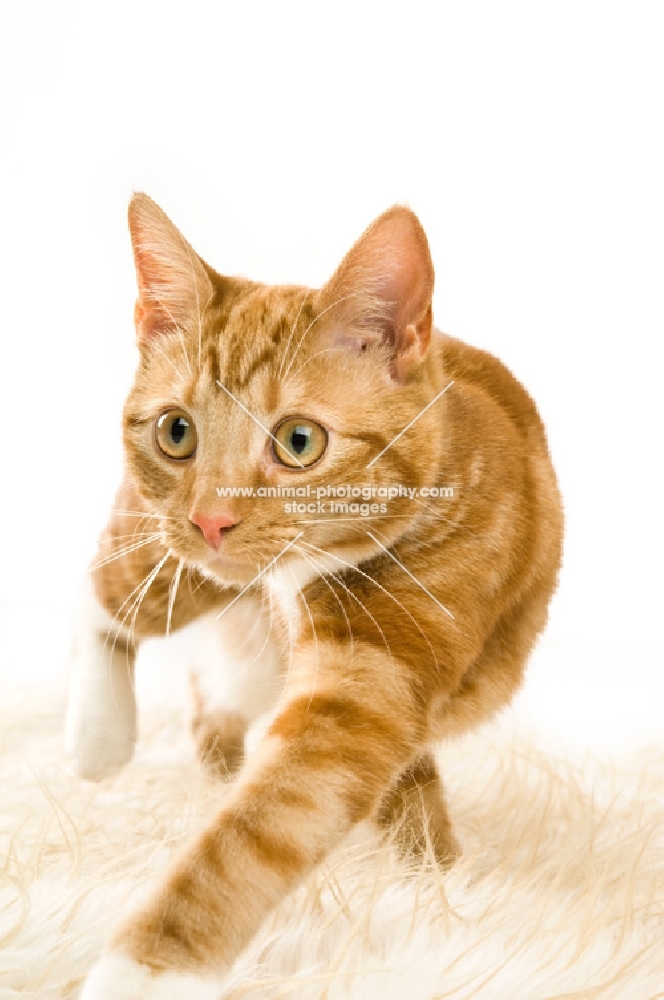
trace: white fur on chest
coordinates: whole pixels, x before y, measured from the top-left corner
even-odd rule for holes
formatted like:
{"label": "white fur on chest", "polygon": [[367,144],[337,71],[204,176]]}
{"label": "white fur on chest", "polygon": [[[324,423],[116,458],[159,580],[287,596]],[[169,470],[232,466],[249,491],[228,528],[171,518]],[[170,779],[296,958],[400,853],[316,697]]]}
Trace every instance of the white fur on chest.
{"label": "white fur on chest", "polygon": [[297,631],[301,615],[303,610],[301,601],[304,588],[318,575],[317,568],[302,558],[282,567],[277,565],[267,578],[266,585],[271,600],[275,602],[288,623],[289,629]]}
{"label": "white fur on chest", "polygon": [[199,691],[208,709],[220,708],[241,713],[250,721],[272,708],[280,691],[281,649],[273,631],[271,617],[267,602],[246,594],[219,617],[211,616],[198,623],[192,630],[193,652],[189,667],[197,682]]}
{"label": "white fur on chest", "polygon": [[302,617],[308,615],[304,589],[318,577],[324,578],[326,574],[343,571],[345,567],[340,561],[331,555],[316,553],[315,561],[302,558],[282,566],[277,564],[266,580],[265,585],[272,600],[286,620],[292,639],[297,637]]}

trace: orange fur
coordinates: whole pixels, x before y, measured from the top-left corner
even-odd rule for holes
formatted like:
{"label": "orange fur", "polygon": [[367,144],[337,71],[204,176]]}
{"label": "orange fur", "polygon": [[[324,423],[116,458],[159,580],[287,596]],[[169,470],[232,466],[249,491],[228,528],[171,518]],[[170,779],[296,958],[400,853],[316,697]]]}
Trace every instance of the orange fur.
{"label": "orange fur", "polygon": [[[153,970],[224,972],[268,912],[360,819],[373,816],[382,824],[399,823],[406,847],[422,847],[425,821],[439,858],[448,861],[456,850],[430,748],[436,740],[475,724],[508,702],[521,680],[527,658],[544,624],[561,556],[562,508],[540,418],[524,387],[494,358],[432,329],[433,272],[426,237],[415,215],[398,205],[375,220],[324,288],[272,287],[218,275],[198,257],[158,207],[144,195],[135,196],[129,213],[140,290],[136,316],[141,361],[123,416],[128,470],[93,573],[97,596],[110,615],[121,614],[129,593],[140,593],[127,646],[166,630],[168,616],[174,629],[227,604],[247,585],[269,592],[283,655],[284,688],[278,714],[254,757],[245,763],[223,808],[182,855],[151,899],[116,932],[111,946]],[[290,486],[306,482],[314,488],[335,484],[454,488],[445,502],[394,498],[385,516],[370,519],[286,514],[281,499],[218,498],[217,486]],[[321,459],[307,471],[278,464],[269,436],[289,414],[310,418],[326,428],[329,444]],[[155,446],[154,422],[169,407],[183,408],[197,426],[198,451],[185,461],[168,460]],[[238,524],[225,533],[218,553],[210,550],[192,516],[229,514]],[[218,745],[238,763],[243,724],[221,719]],[[137,511],[159,535],[147,545],[121,553],[137,526]],[[214,745],[215,727],[200,709],[198,734],[207,753]],[[144,594],[139,587],[162,558],[167,557]],[[171,586],[179,559],[185,569],[176,594]],[[267,574],[251,580],[293,542]],[[453,386],[425,409],[452,379]],[[116,548],[117,559],[101,563]]]}

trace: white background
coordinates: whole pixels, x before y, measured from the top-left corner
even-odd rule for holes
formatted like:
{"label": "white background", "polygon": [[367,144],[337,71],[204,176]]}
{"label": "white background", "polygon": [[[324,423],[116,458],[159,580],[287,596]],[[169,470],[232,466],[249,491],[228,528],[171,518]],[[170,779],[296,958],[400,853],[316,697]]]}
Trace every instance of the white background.
{"label": "white background", "polygon": [[664,8],[661,3],[382,3],[118,2],[111,4],[21,1],[0,13],[2,333],[1,670],[52,674],[64,668],[70,602],[119,476],[121,407],[136,358],[133,340],[134,275],[126,226],[126,205],[132,189],[144,189],[159,201],[197,249],[218,270],[274,281],[320,284],[373,216],[398,200],[417,210],[429,235],[436,269],[436,325],[501,357],[534,394],[546,423],[568,514],[565,563],[550,622],[521,702],[538,725],[574,739],[617,746],[663,733],[664,676],[662,627],[662,339],[664,332]]}

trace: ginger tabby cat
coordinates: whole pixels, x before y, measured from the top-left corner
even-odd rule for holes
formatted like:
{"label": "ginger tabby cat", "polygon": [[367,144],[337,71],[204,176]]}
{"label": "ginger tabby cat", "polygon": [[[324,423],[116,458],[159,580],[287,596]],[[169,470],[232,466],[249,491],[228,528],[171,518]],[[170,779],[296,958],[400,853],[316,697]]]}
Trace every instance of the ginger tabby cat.
{"label": "ginger tabby cat", "polygon": [[[132,667],[140,640],[206,617],[211,659],[221,642],[233,664],[228,695],[203,668],[195,673],[193,732],[201,754],[219,770],[239,770],[220,810],[175,860],[148,900],[116,929],[82,990],[83,1000],[218,1000],[227,970],[273,908],[362,819],[397,828],[403,850],[420,850],[428,837],[441,863],[450,864],[457,851],[432,750],[437,741],[483,721],[510,700],[521,680],[528,656],[544,625],[561,558],[562,512],[542,424],[527,392],[498,360],[436,331],[432,325],[433,268],[425,232],[410,209],[395,206],[370,225],[323,288],[275,287],[220,275],[201,260],[153,200],[139,193],[130,204],[129,219],[138,283],[135,320],[141,361],[123,413],[127,471],[89,579],[76,634],[66,741],[83,777],[99,778],[129,761],[137,734]],[[275,715],[256,751],[243,763],[244,731],[276,699]],[[343,505],[329,491],[350,486]]]}

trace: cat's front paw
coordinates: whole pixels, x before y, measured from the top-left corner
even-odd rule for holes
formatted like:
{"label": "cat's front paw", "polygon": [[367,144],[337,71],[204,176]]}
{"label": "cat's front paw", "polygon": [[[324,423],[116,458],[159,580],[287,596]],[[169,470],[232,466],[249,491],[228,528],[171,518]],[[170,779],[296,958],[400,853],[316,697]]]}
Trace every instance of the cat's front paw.
{"label": "cat's front paw", "polygon": [[218,978],[208,979],[187,973],[180,973],[173,971],[158,973],[122,955],[108,955],[96,963],[84,985],[79,1000],[219,1000],[222,993],[222,983]]}
{"label": "cat's front paw", "polygon": [[124,766],[133,756],[137,730],[136,707],[133,683],[134,648],[124,631],[118,627],[99,603],[88,579],[83,590],[74,640],[65,736],[66,749],[81,776],[91,780],[99,780]]}
{"label": "cat's front paw", "polygon": [[123,767],[132,758],[136,740],[136,709],[131,675],[124,660],[123,654],[105,649],[101,641],[94,646],[91,642],[85,649],[88,659],[72,663],[69,698],[65,728],[65,742],[66,750],[81,777],[91,780],[99,780]]}

